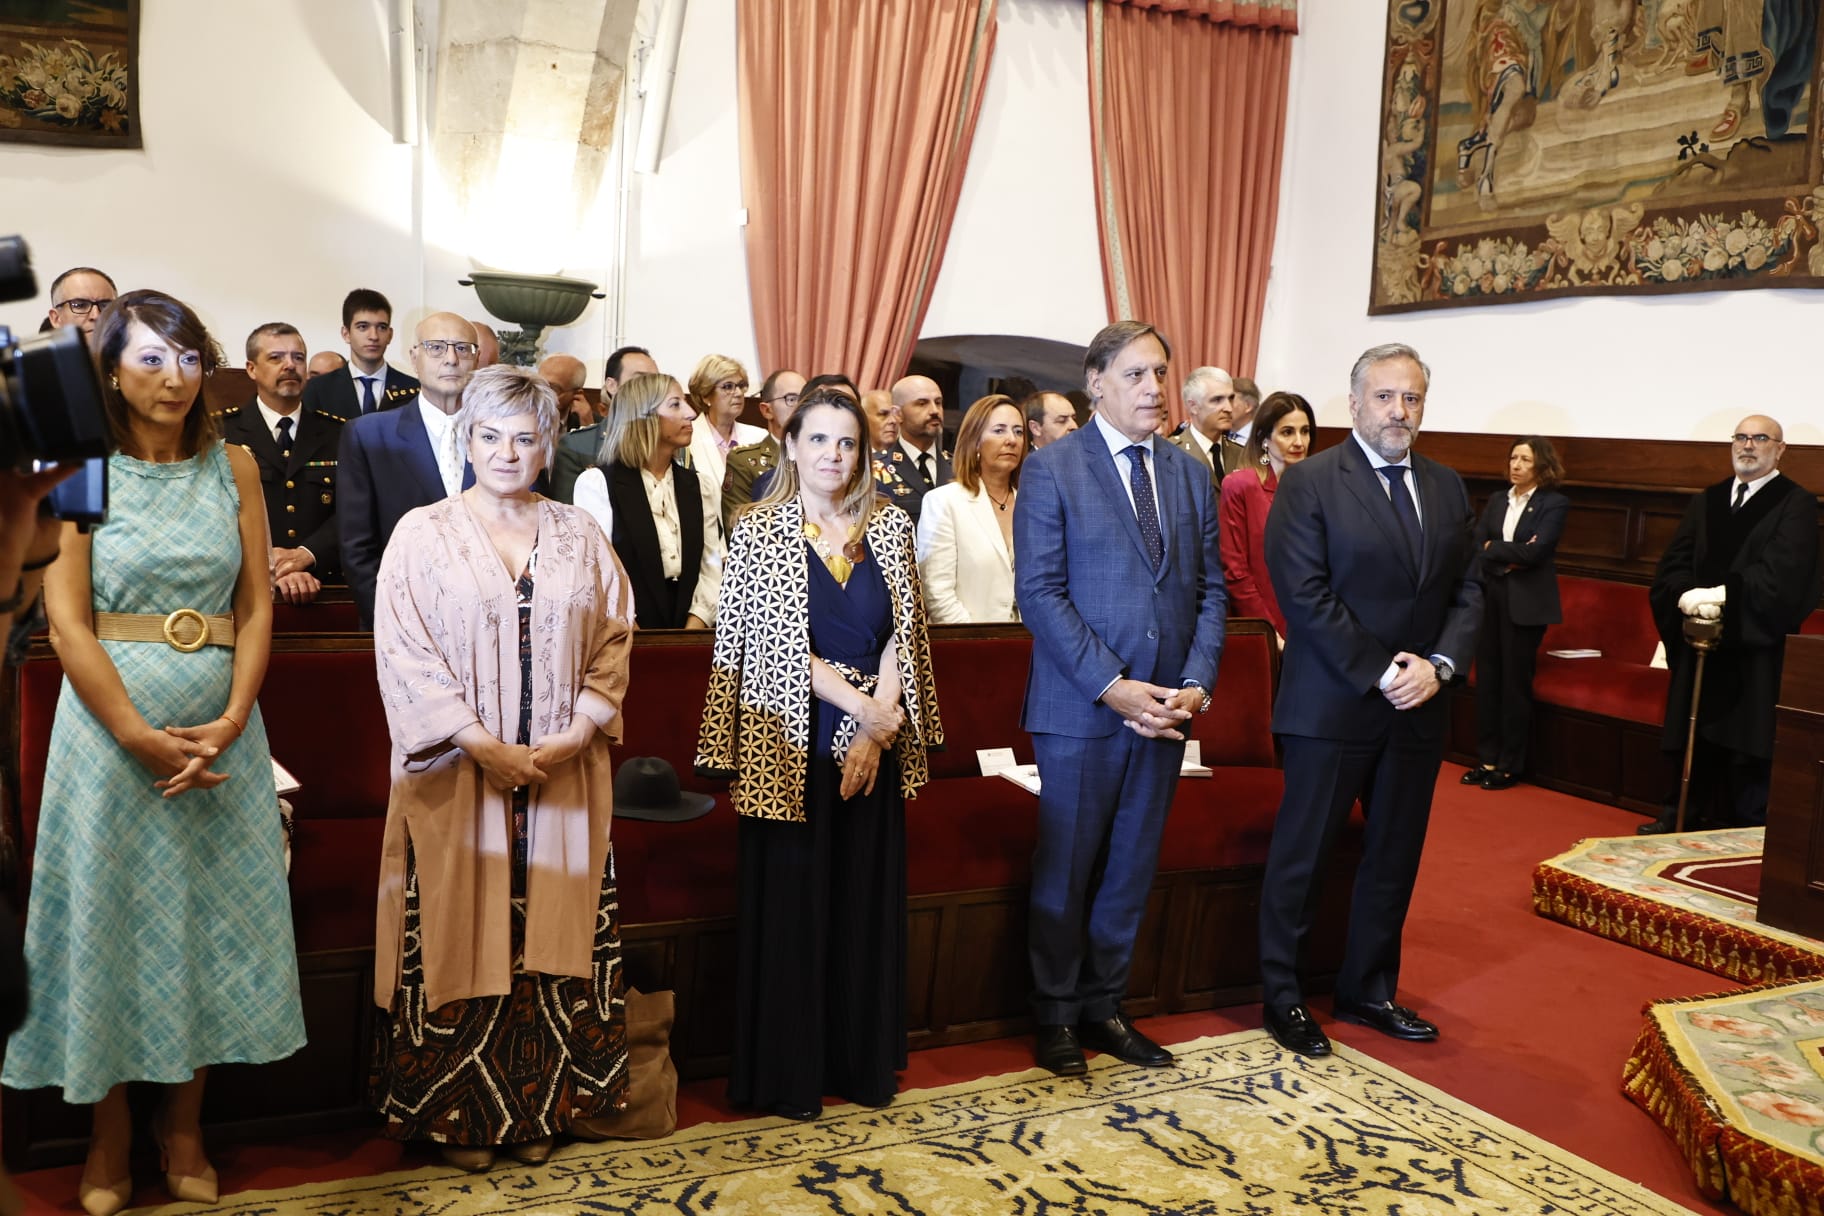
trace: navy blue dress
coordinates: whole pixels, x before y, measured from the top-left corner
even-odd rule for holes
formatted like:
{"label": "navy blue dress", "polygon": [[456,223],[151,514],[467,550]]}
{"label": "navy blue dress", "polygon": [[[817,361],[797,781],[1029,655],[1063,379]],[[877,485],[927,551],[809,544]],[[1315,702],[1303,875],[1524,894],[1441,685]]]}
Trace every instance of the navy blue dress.
{"label": "navy blue dress", "polygon": [[[730,1102],[743,1108],[818,1107],[826,1094],[878,1107],[894,1097],[897,1071],[905,1066],[906,866],[904,807],[895,753],[883,752],[873,793],[840,799],[841,772],[830,753],[841,710],[814,698],[805,823],[742,818],[739,826],[736,1027],[729,1086]],[[891,599],[873,555],[856,564],[846,587],[838,583],[807,543],[811,652],[872,674],[892,633]]]}

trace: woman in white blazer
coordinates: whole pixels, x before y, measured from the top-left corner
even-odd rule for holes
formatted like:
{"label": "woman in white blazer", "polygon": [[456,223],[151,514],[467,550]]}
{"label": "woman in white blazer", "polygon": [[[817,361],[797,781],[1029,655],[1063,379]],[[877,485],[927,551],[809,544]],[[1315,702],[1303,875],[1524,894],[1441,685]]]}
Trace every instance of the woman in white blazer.
{"label": "woman in white blazer", "polygon": [[1012,517],[1020,470],[1027,448],[1023,413],[1010,397],[995,394],[977,400],[967,412],[956,439],[953,481],[925,494],[917,528],[918,560],[928,618],[931,623],[1009,622],[1019,620],[1015,597]]}
{"label": "woman in white blazer", "polygon": [[726,356],[713,354],[703,357],[690,378],[688,400],[699,416],[689,449],[689,463],[697,475],[707,502],[711,502],[719,514],[727,457],[734,448],[764,440],[768,431],[739,421],[750,381],[740,362]]}

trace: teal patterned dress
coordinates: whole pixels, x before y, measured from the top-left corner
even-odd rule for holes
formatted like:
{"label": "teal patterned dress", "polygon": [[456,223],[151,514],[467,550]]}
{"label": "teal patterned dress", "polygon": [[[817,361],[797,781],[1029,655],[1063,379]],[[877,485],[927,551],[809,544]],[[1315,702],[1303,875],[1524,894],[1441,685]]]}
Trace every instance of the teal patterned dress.
{"label": "teal patterned dress", "polygon": [[[184,1082],[202,1065],[278,1060],[305,1043],[280,820],[263,720],[256,707],[243,734],[212,765],[231,779],[166,800],[152,785],[154,777],[122,749],[65,679],[53,726],[28,900],[26,943],[31,1005],[26,1022],[7,1043],[3,1082],[16,1089],[62,1086],[66,1102],[92,1104],[120,1081]],[[226,451],[218,442],[188,461],[155,465],[118,454],[110,459],[109,519],[92,533],[92,586],[95,611],[164,614],[183,606],[208,614],[229,614],[241,562],[237,492]],[[233,649],[209,645],[187,655],[161,642],[103,641],[135,706],[152,726],[201,724],[217,718],[228,703]]]}

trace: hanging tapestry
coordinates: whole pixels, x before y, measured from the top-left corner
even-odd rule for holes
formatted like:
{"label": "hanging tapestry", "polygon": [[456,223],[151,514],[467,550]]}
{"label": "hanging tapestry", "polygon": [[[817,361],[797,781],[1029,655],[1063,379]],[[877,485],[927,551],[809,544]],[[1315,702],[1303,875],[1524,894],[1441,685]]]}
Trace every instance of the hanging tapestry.
{"label": "hanging tapestry", "polygon": [[1824,191],[1819,0],[1390,0],[1381,121],[1371,314],[1596,294],[1627,294],[1824,285]]}
{"label": "hanging tapestry", "polygon": [[97,148],[141,148],[137,68],[139,0],[0,0],[0,141],[21,142]]}

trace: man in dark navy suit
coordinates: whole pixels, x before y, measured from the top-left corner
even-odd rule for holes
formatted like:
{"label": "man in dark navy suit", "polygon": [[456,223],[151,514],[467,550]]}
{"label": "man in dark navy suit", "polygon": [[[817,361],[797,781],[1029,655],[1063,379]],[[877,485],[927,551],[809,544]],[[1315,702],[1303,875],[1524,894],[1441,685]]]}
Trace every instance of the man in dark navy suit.
{"label": "man in dark navy suit", "polygon": [[1017,602],[1034,641],[1021,725],[1032,734],[1041,782],[1038,838],[1032,866],[1029,936],[1039,1064],[1062,1076],[1083,1073],[1085,1045],[1142,1066],[1170,1066],[1174,1057],[1135,1028],[1122,1012],[1134,942],[1154,875],[1161,834],[1183,762],[1183,723],[1209,706],[1227,617],[1217,542],[1217,502],[1206,467],[1154,434],[1164,410],[1169,348],[1152,326],[1128,320],[1103,329],[1087,348],[1085,383],[1098,408],[1092,423],[1039,450],[1024,464],[1014,520]]}
{"label": "man in dark navy suit", "polygon": [[343,301],[341,337],[349,345],[350,361],[347,368],[312,377],[304,389],[303,407],[307,410],[319,410],[345,420],[380,411],[412,398],[419,387],[419,381],[385,363],[385,352],[392,339],[392,307],[384,294],[361,287],[350,292]]}
{"label": "man in dark navy suit", "polygon": [[343,568],[365,629],[372,626],[377,574],[385,546],[399,519],[410,510],[441,500],[473,484],[473,474],[455,433],[454,420],[466,385],[476,370],[479,343],[472,323],[452,313],[434,313],[419,324],[411,356],[422,386],[416,399],[397,408],[362,416],[345,426],[340,451],[342,502],[338,510]]}
{"label": "man in dark navy suit", "polygon": [[1260,951],[1265,1026],[1282,1046],[1308,1056],[1328,1055],[1331,1045],[1305,1005],[1297,972],[1321,891],[1321,878],[1337,832],[1359,797],[1366,817],[1366,840],[1355,882],[1344,961],[1335,987],[1337,1015],[1406,1040],[1435,1040],[1437,1027],[1395,1002],[1402,934],[1445,743],[1448,710],[1437,694],[1474,651],[1483,597],[1472,566],[1472,509],[1458,474],[1410,451],[1423,417],[1431,373],[1409,346],[1376,346],[1362,355],[1351,372],[1351,436],[1283,473],[1265,531],[1266,564],[1288,625],[1273,727],[1284,748],[1285,788],[1262,881]]}

